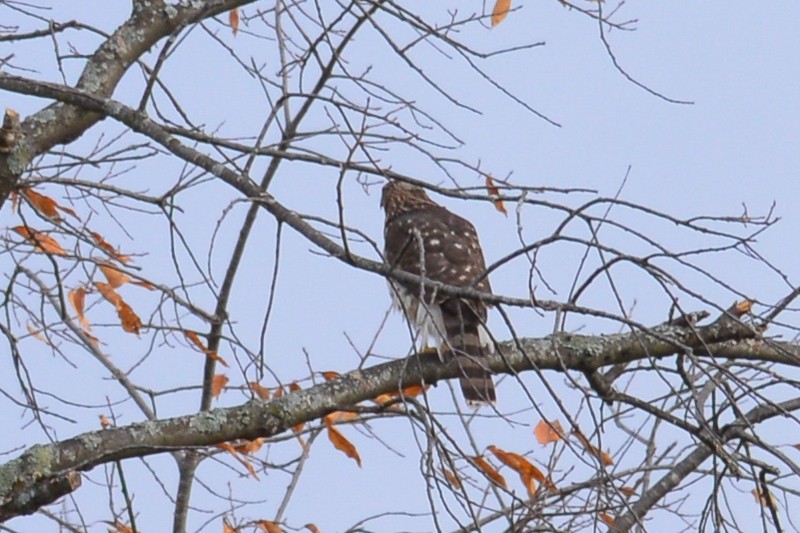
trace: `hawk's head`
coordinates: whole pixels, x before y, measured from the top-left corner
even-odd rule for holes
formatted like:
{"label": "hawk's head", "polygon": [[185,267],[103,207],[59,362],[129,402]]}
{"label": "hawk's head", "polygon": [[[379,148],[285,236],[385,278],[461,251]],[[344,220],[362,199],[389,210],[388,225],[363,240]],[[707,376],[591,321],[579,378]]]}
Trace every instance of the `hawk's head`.
{"label": "hawk's head", "polygon": [[381,206],[385,211],[387,220],[391,219],[398,215],[406,212],[424,207],[438,205],[430,199],[425,190],[418,186],[408,183],[400,181],[391,180],[383,187],[381,201]]}

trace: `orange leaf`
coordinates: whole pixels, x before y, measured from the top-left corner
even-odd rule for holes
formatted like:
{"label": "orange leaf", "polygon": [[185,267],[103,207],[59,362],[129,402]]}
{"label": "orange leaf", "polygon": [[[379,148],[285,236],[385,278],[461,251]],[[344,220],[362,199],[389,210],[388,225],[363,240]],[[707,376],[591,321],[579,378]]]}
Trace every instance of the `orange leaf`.
{"label": "orange leaf", "polygon": [[326,424],[330,423],[331,424],[342,422],[351,421],[357,419],[358,414],[351,411],[335,411],[330,413],[324,417]]}
{"label": "orange leaf", "polygon": [[142,326],[142,321],[129,305],[120,298],[120,302],[117,306],[117,312],[124,331],[138,335]]}
{"label": "orange leaf", "polygon": [[45,344],[51,347],[51,343],[47,339],[42,333],[41,330],[36,329],[30,322],[26,322],[26,328],[31,335]]}
{"label": "orange leaf", "polygon": [[277,388],[273,394],[273,398],[276,399],[277,399],[283,396],[284,392],[284,390],[282,386]]}
{"label": "orange leaf", "polygon": [[418,385],[414,385],[409,387],[404,388],[400,393],[393,394],[400,397],[414,397],[418,396],[423,393],[429,389],[430,385],[424,385],[426,386]]}
{"label": "orange leaf", "polygon": [[309,523],[303,526],[303,527],[307,529],[313,533],[320,533],[320,531],[317,526],[312,523]]}
{"label": "orange leaf", "polygon": [[79,322],[85,330],[90,330],[91,328],[89,323],[84,314],[84,309],[86,290],[83,286],[68,292],[68,296],[69,300],[76,312]]}
{"label": "orange leaf", "polygon": [[56,208],[57,204],[52,198],[38,193],[30,189],[22,190],[22,195],[26,198],[31,205],[44,216],[59,222],[61,218]]}
{"label": "orange leaf", "polygon": [[500,193],[498,187],[494,183],[493,179],[490,175],[486,175],[486,184],[487,192],[490,197],[494,197],[493,203],[496,209],[507,217],[508,214],[503,202],[499,197]]}
{"label": "orange leaf", "polygon": [[517,472],[521,480],[531,495],[535,494],[536,487],[534,480],[538,481],[546,486],[551,490],[556,490],[551,481],[534,465],[527,460],[524,456],[511,452],[504,451],[492,445],[487,448],[502,462]]}
{"label": "orange leaf", "polygon": [[226,361],[222,358],[215,352],[208,349],[204,343],[200,340],[199,336],[196,332],[189,330],[183,330],[185,337],[203,353],[208,357],[213,360],[221,364],[226,367],[230,367],[229,366]]}
{"label": "orange leaf", "polygon": [[534,465],[531,465],[531,472],[532,478],[538,481],[542,484],[549,490],[554,492],[557,490],[556,487],[552,481],[542,473],[540,469]]}
{"label": "orange leaf", "polygon": [[106,263],[102,263],[98,265],[108,281],[109,285],[113,288],[117,288],[132,280],[128,275]]}
{"label": "orange leaf", "polygon": [[413,398],[423,393],[429,389],[430,385],[415,385],[404,388],[400,391],[395,391],[388,393],[380,394],[372,400],[375,403],[382,406],[393,401],[398,398]]}
{"label": "orange leaf", "polygon": [[59,223],[62,219],[59,213],[59,210],[68,214],[77,219],[79,218],[74,210],[60,205],[50,197],[41,194],[31,189],[27,189],[21,192],[31,205],[44,216]]}
{"label": "orange leaf", "polygon": [[240,443],[235,446],[235,450],[241,453],[252,454],[258,451],[263,445],[265,439],[262,437],[250,441],[246,440]]}
{"label": "orange leaf", "polygon": [[552,422],[542,419],[536,426],[534,430],[534,434],[537,440],[540,444],[545,445],[552,442],[556,442],[564,439],[564,431],[559,421]]}
{"label": "orange leaf", "polygon": [[333,443],[334,447],[356,461],[359,467],[361,467],[361,459],[354,445],[341,434],[338,430],[333,427],[333,424],[326,419],[325,423],[330,441]]}
{"label": "orange leaf", "polygon": [[124,331],[138,335],[142,326],[141,320],[128,304],[124,301],[120,295],[114,291],[111,285],[101,282],[95,282],[94,284],[105,299],[114,305],[122,325]]}
{"label": "orange leaf", "polygon": [[383,406],[395,400],[394,396],[390,394],[385,393],[379,395],[371,401],[375,402],[378,406]]}
{"label": "orange leaf", "polygon": [[222,374],[215,374],[212,380],[211,391],[214,398],[218,397],[225,386],[228,383],[229,379],[226,375]]}
{"label": "orange leaf", "polygon": [[283,529],[279,525],[274,522],[263,520],[258,521],[258,526],[260,530],[266,533],[283,533]]}
{"label": "orange leaf", "polygon": [[615,520],[609,515],[605,513],[599,513],[599,517],[606,525],[611,526],[613,527],[615,523]]}
{"label": "orange leaf", "polygon": [[511,0],[497,0],[494,6],[492,13],[491,22],[491,26],[493,27],[499,24],[504,20],[507,15],[510,8]]}
{"label": "orange leaf", "polygon": [[240,456],[237,450],[234,446],[227,442],[223,442],[216,445],[216,447],[228,452],[238,461],[243,465],[254,478],[259,479],[253,467],[250,462]]}
{"label": "orange leaf", "polygon": [[101,414],[102,415],[99,415],[100,422],[102,429],[107,429],[111,424],[107,417],[105,415]]}
{"label": "orange leaf", "polygon": [[619,492],[623,494],[626,498],[629,498],[635,495],[636,495],[636,490],[630,487],[624,486],[619,488]]}
{"label": "orange leaf", "polygon": [[110,285],[102,282],[95,282],[94,284],[102,296],[116,307],[118,307],[122,299],[113,289]]}
{"label": "orange leaf", "polygon": [[238,533],[238,530],[232,526],[228,523],[227,519],[223,519],[223,533]]}
{"label": "orange leaf", "polygon": [[129,256],[119,253],[114,247],[107,243],[101,234],[95,232],[89,231],[98,246],[108,253],[110,256],[123,263],[128,263],[132,261]]}
{"label": "orange leaf", "polygon": [[442,467],[442,472],[450,485],[456,489],[461,490],[463,486],[460,480],[455,473],[446,468]]}
{"label": "orange leaf", "polygon": [[132,279],[132,278],[114,266],[108,263],[99,263],[98,265],[112,287],[116,288],[126,283],[131,283],[145,288],[149,290],[154,290],[155,287],[150,283],[146,281]]}
{"label": "orange leaf", "polygon": [[32,243],[37,250],[54,255],[66,255],[66,253],[61,247],[55,239],[41,232],[31,229],[26,226],[18,226],[11,229],[14,231],[31,243]]}
{"label": "orange leaf", "polygon": [[113,524],[111,524],[114,529],[109,531],[112,533],[133,533],[133,529],[126,524],[122,523],[116,520]]}
{"label": "orange leaf", "polygon": [[341,374],[337,372],[333,371],[324,371],[320,373],[326,381],[329,381],[338,378]]}
{"label": "orange leaf", "polygon": [[473,464],[483,471],[492,482],[506,489],[508,488],[504,477],[495,469],[481,456],[476,456],[471,458]]}
{"label": "orange leaf", "polygon": [[251,391],[261,398],[266,400],[270,398],[270,394],[269,390],[265,387],[256,382],[249,382],[248,385]]}
{"label": "orange leaf", "polygon": [[234,8],[229,11],[229,25],[231,26],[234,37],[236,37],[238,33],[239,25],[239,19],[238,8]]}
{"label": "orange leaf", "polygon": [[592,445],[588,439],[582,433],[579,429],[575,428],[572,432],[578,439],[587,452],[599,459],[603,465],[608,466],[613,465],[613,459],[609,454]]}

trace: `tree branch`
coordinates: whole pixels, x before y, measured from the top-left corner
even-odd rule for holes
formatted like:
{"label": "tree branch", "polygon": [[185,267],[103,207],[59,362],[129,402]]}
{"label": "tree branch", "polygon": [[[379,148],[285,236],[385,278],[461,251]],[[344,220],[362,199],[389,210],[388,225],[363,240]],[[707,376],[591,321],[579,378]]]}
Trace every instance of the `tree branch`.
{"label": "tree branch", "polygon": [[[331,412],[405,387],[422,383],[434,384],[461,375],[457,360],[444,365],[434,358],[413,356],[350,373],[331,381],[269,401],[255,400],[234,408],[223,408],[192,415],[91,432],[58,443],[33,446],[21,456],[0,467],[0,516],[8,517],[27,512],[20,504],[20,494],[74,471],[90,470],[99,464],[175,450],[208,446],[232,440],[275,436],[298,424],[313,421]],[[733,351],[727,343],[753,337],[753,330],[733,320],[719,320],[710,325],[694,328],[656,326],[653,331],[603,336],[557,335],[539,339],[520,339],[518,343],[502,342],[490,362],[491,369],[498,373],[515,373],[531,370],[584,371],[643,359],[664,357],[690,349],[720,357],[736,356],[742,358],[790,363],[785,349],[797,354],[797,347],[786,345],[770,348],[763,344],[749,352],[738,343]]]}

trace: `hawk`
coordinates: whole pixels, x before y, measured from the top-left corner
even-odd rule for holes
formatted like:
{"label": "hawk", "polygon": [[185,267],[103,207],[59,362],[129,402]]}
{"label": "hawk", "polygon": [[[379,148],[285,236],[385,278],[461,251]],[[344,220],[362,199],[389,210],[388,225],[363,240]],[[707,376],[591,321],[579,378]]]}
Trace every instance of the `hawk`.
{"label": "hawk", "polygon": [[[491,293],[482,251],[474,225],[433,201],[422,188],[401,181],[391,181],[383,187],[381,205],[385,212],[385,244],[384,253],[387,263],[397,269],[430,280],[459,287],[472,288],[485,293]],[[469,404],[476,405],[495,402],[496,396],[491,374],[486,365],[486,354],[493,352],[494,347],[485,326],[488,305],[478,300],[469,300],[444,294],[437,294],[436,290],[419,283],[400,281],[392,281],[390,287],[394,304],[402,310],[407,321],[416,331],[423,346],[427,346],[428,339],[437,340],[440,359],[452,354],[458,360],[462,371],[460,382],[463,394]]]}

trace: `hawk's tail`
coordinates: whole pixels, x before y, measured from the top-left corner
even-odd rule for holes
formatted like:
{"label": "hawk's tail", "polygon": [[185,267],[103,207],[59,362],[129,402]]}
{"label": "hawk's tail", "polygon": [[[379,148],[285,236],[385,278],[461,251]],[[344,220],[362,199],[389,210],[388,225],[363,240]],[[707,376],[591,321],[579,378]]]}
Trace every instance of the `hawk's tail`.
{"label": "hawk's tail", "polygon": [[487,348],[482,345],[477,326],[463,324],[459,322],[455,324],[446,324],[447,343],[459,364],[462,374],[460,378],[460,385],[465,399],[469,405],[493,404],[496,402],[496,393],[491,374],[488,369],[486,357]]}

